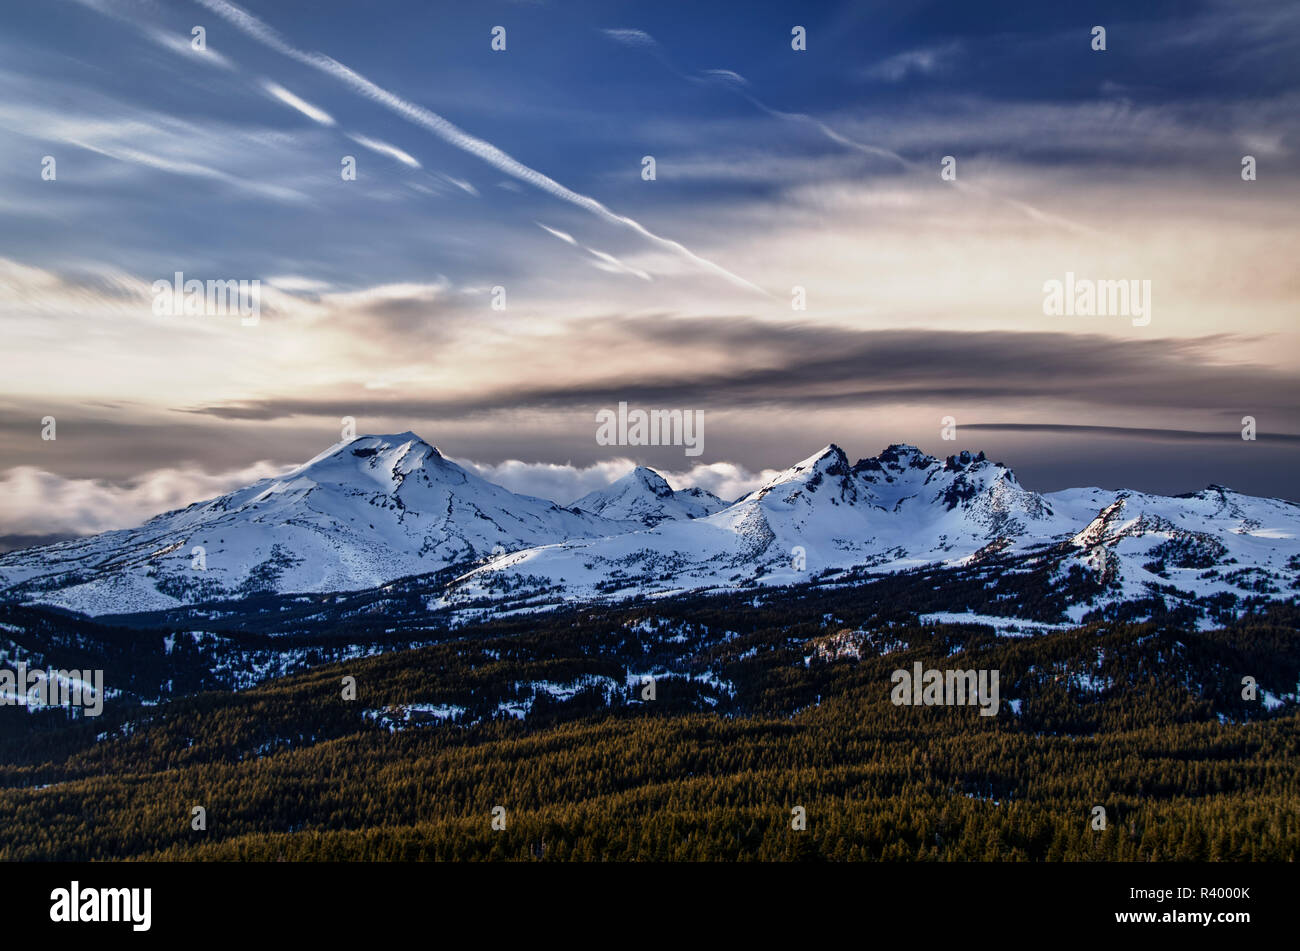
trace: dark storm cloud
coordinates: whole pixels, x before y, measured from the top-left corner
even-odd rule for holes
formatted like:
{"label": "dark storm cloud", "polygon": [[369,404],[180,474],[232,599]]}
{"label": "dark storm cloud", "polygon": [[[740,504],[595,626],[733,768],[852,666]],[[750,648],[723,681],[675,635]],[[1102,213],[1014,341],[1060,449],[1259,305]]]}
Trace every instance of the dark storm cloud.
{"label": "dark storm cloud", "polygon": [[[964,423],[962,429],[975,431],[1071,434],[1124,437],[1145,440],[1165,440],[1199,442],[1225,440],[1236,442],[1241,441],[1241,433],[1235,430],[1215,431],[1200,431],[1107,426],[1025,423]],[[1300,445],[1300,434],[1257,432],[1256,439],[1262,441],[1285,443]]]}
{"label": "dark storm cloud", "polygon": [[[92,479],[121,485],[151,470],[192,464],[216,473],[260,460],[301,461],[338,439],[338,426],[299,425],[295,427],[297,438],[288,437],[280,426],[246,426],[235,434],[230,424],[176,415],[170,420],[139,404],[120,403],[110,412],[105,407],[47,400],[33,406],[10,401],[0,405],[0,473],[14,466],[32,466],[71,479]],[[42,440],[42,417],[56,417],[56,440]]]}
{"label": "dark storm cloud", "polygon": [[[555,377],[487,388],[471,396],[421,398],[376,395],[373,391],[296,396],[191,408],[191,412],[219,418],[268,420],[341,412],[428,417],[459,417],[522,409],[586,412],[621,401],[731,409],[776,405],[789,409],[843,406],[878,406],[910,401],[1023,405],[1048,398],[1123,410],[1177,409],[1293,420],[1300,418],[1300,387],[1293,374],[1258,365],[1216,363],[1217,348],[1242,340],[1226,334],[1187,339],[1135,340],[1109,336],[1002,332],[866,331],[738,318],[665,319],[652,317],[583,322],[566,341],[583,340],[567,362],[565,351],[549,354]],[[590,356],[606,346],[613,352],[638,344],[677,356],[672,369],[570,382],[588,369]],[[1263,427],[1273,432],[1286,428],[1274,423]]]}

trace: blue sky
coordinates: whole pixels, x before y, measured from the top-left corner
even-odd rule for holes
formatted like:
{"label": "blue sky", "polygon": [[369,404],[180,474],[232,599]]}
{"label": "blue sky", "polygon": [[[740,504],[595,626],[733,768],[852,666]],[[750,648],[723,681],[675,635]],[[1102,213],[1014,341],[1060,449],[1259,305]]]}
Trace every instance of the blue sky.
{"label": "blue sky", "polygon": [[[696,201],[743,206],[789,186],[785,175],[703,175],[701,156],[742,163],[758,152],[793,164],[823,159],[853,179],[906,175],[898,164],[844,153],[809,126],[768,117],[712,70],[730,70],[749,81],[741,90],[776,109],[880,129],[879,144],[931,165],[957,146],[1040,167],[1086,169],[1132,160],[1213,178],[1235,151],[1239,113],[1277,96],[1292,104],[1300,60],[1294,17],[1280,6],[1161,4],[1090,4],[1086,9],[1030,4],[799,4],[746,4],[742,15],[724,5],[625,3],[444,5],[421,3],[280,3],[246,7],[300,49],[325,52],[386,89],[434,111],[560,182],[630,215],[665,221],[684,215]],[[9,166],[42,150],[62,151],[65,210],[86,224],[75,230],[46,212],[21,215],[2,240],[4,254],[44,266],[98,262],[150,274],[179,262],[197,270],[265,275],[278,264],[332,282],[362,286],[427,274],[431,266],[457,282],[528,275],[553,239],[530,226],[538,215],[590,230],[623,247],[635,240],[513,180],[321,73],[266,47],[199,3],[61,0],[5,10],[5,98],[19,111],[7,121]],[[992,112],[1089,106],[1099,102],[1141,103],[1225,136],[1222,154],[1154,133],[1064,142],[1057,128],[978,120]],[[244,185],[176,173],[134,174],[120,160],[41,136],[40,116],[53,114],[69,121],[139,123],[109,142],[212,168]],[[337,124],[325,128],[270,97],[261,84],[269,79],[325,110]],[[349,140],[349,133],[389,142],[422,162],[410,170]],[[9,184],[15,201],[46,207],[52,190],[30,175]],[[945,113],[977,117],[978,134],[946,138],[940,130]],[[343,188],[337,158],[360,151],[361,187]],[[658,188],[645,188],[638,175],[643,154],[655,154],[663,173]],[[797,20],[810,31],[810,49],[801,56],[789,50],[789,26]],[[1110,41],[1104,55],[1089,49],[1091,21],[1107,23]],[[207,29],[209,57],[186,50],[195,24]],[[490,50],[490,28],[507,26],[507,52]],[[647,46],[610,39],[609,29],[642,32]],[[445,175],[472,185],[479,194],[448,192]],[[1268,170],[1295,174],[1295,157],[1288,152]],[[486,243],[495,248],[490,269],[480,253]],[[502,231],[513,235],[506,248],[492,239]],[[1238,34],[1215,25],[1244,23]]]}
{"label": "blue sky", "polygon": [[[13,499],[0,532],[103,526],[103,506],[135,515],[313,455],[351,414],[363,431],[417,430],[453,456],[522,473],[515,488],[582,489],[636,459],[694,478],[678,453],[613,453],[593,442],[593,411],[620,399],[708,411],[706,460],[739,483],[835,440],[855,457],[903,440],[941,454],[940,417],[971,426],[959,443],[1003,456],[1034,489],[1089,483],[1181,492],[1214,481],[1292,498],[1297,444],[1295,229],[1300,13],[1288,3],[998,4],[393,3],[53,0],[0,13],[1,317],[9,344],[0,399],[0,475]],[[263,322],[158,319],[149,313],[149,286],[173,275],[263,281]],[[1153,282],[1153,323],[1059,318],[1041,312],[1042,283],[1066,273]],[[1249,412],[1265,436],[1254,445],[1232,438]],[[939,180],[942,156],[957,157],[957,183]],[[60,419],[58,441],[39,439],[43,416]],[[70,507],[85,514],[63,520],[23,514]],[[1256,157],[1258,181],[1241,181],[1240,160]],[[807,51],[790,49],[792,26],[807,28]],[[1089,48],[1093,25],[1106,26],[1107,50]],[[507,288],[507,311],[488,306],[493,286]],[[793,286],[807,289],[808,310],[791,310]],[[642,156],[656,157],[657,180],[642,181]],[[506,27],[506,51],[489,48],[495,25]],[[340,160],[355,157],[357,180],[342,181]],[[206,29],[206,52],[190,48],[193,26]],[[57,159],[57,180],[40,177],[43,157]]]}

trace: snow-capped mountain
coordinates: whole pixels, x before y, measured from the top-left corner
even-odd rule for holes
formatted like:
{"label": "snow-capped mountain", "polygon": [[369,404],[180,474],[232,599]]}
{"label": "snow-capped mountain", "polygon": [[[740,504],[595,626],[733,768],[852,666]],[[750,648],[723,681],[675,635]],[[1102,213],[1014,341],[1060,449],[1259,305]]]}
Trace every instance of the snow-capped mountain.
{"label": "snow-capped mountain", "polygon": [[552,502],[513,493],[457,466],[413,433],[364,436],[336,445],[291,472],[211,500],[157,516],[142,526],[0,556],[0,590],[5,598],[51,603],[91,614],[162,609],[177,605],[268,592],[346,591],[377,586],[398,578],[467,564],[504,551],[624,530],[595,515],[561,507]]}
{"label": "snow-capped mountain", "polygon": [[792,584],[828,569],[868,565],[890,571],[940,561],[955,561],[1026,538],[1066,537],[1078,527],[1056,517],[1042,497],[1021,487],[1009,469],[967,452],[942,462],[909,445],[891,446],[876,457],[851,465],[841,448],[833,444],[793,466],[722,511],[689,521],[664,522],[649,531],[609,538],[580,540],[512,554],[494,561],[459,580],[449,595],[450,599],[480,597],[503,571],[563,589],[578,598],[753,584]]}
{"label": "snow-capped mountain", "polygon": [[1132,601],[1162,590],[1190,593],[1203,602],[1241,596],[1285,597],[1300,592],[1300,507],[1288,501],[1247,496],[1215,484],[1204,490],[1174,497],[1156,496],[1132,491],[1110,492],[1094,488],[1067,490],[1045,496],[1058,510],[1074,512],[1078,519],[1091,515],[1086,524],[1068,540],[1062,572],[1077,564],[1097,573],[1107,586],[1107,600]]}
{"label": "snow-capped mountain", "polygon": [[1247,497],[1216,486],[1179,499],[1087,488],[1040,495],[1021,487],[1011,469],[966,451],[941,461],[909,445],[896,445],[853,465],[833,443],[719,513],[689,521],[664,522],[649,531],[602,539],[583,539],[507,555],[458,578],[438,603],[447,606],[508,591],[522,601],[532,592],[562,591],[567,599],[607,599],[743,586],[794,584],[852,569],[888,572],[933,565],[967,567],[992,557],[1055,558],[1059,579],[1077,564],[1104,586],[1104,594],[1075,606],[1080,616],[1098,601],[1140,599],[1170,585],[1191,599],[1219,594],[1287,596],[1300,584],[1300,506],[1284,501]]}
{"label": "snow-capped mountain", "polygon": [[[918,568],[981,573],[982,590],[1036,570],[1046,585],[1064,592],[1074,619],[1099,606],[1159,597],[1220,606],[1251,598],[1293,597],[1300,588],[1300,506],[1282,500],[1251,498],[1218,486],[1175,498],[1086,487],[1041,495],[1021,486],[1011,469],[966,451],[941,460],[905,444],[854,463],[833,443],[730,505],[704,491],[673,491],[662,477],[644,466],[568,507],[511,492],[457,466],[412,433],[363,437],[335,446],[290,473],[153,519],[139,527],[0,556],[0,600],[54,604],[92,615],[139,612],[254,595],[359,591],[418,575],[428,611],[479,612],[556,604],[846,579]],[[1014,582],[992,607],[1015,612]]]}
{"label": "snow-capped mountain", "polygon": [[613,520],[634,521],[645,527],[653,527],[666,520],[680,520],[704,517],[726,508],[728,504],[706,490],[696,487],[675,491],[659,473],[647,467],[639,466],[607,487],[589,493],[572,503],[573,507]]}

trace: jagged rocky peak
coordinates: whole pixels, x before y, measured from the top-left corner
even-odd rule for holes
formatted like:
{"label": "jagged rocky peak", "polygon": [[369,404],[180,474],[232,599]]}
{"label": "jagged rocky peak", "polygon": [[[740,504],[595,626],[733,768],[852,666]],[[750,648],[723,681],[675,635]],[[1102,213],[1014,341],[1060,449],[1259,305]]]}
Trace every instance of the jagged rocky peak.
{"label": "jagged rocky peak", "polygon": [[832,442],[816,453],[791,467],[783,475],[799,476],[808,473],[820,473],[824,475],[846,475],[850,469],[846,453],[837,445]]}
{"label": "jagged rocky peak", "polygon": [[876,457],[880,462],[900,468],[906,467],[917,468],[926,467],[935,461],[934,457],[911,444],[890,444]]}
{"label": "jagged rocky peak", "polygon": [[[863,498],[875,506],[891,510],[903,504],[936,503],[946,512],[984,496],[990,508],[1000,509],[1012,504],[1012,500],[1024,492],[1010,470],[1000,464],[989,461],[983,452],[963,451],[949,456],[943,461],[910,444],[892,444],[874,457],[862,459],[853,466],[853,475],[863,490]],[[1028,509],[1038,510],[1041,506],[1036,499],[1023,502]]]}
{"label": "jagged rocky peak", "polygon": [[828,486],[832,494],[846,501],[855,501],[856,489],[852,481],[852,471],[845,452],[837,445],[832,443],[779,474],[742,501],[761,499],[774,492],[790,490],[783,496],[788,502],[805,493],[811,494],[823,492],[823,486]]}
{"label": "jagged rocky peak", "polygon": [[[910,469],[926,470],[941,465],[937,458],[910,444],[891,444],[874,457],[862,458],[853,467],[855,472],[881,472],[900,473]],[[1001,464],[990,462],[983,451],[975,452],[963,450],[958,453],[947,456],[941,467],[949,471],[958,471],[986,465],[1004,468]]]}
{"label": "jagged rocky peak", "polygon": [[935,457],[909,444],[892,444],[875,457],[860,460],[854,466],[854,472],[859,474],[882,473],[888,476],[895,476],[911,470],[940,470],[950,473],[975,472],[986,468],[1001,470],[1014,480],[1012,472],[1000,463],[990,461],[983,451],[964,450],[947,456],[942,463]]}
{"label": "jagged rocky peak", "polygon": [[917,447],[907,444],[891,444],[874,457],[860,459],[852,468],[853,474],[866,476],[870,480],[873,473],[882,474],[891,481],[893,477],[908,470],[925,470],[937,465],[937,460]]}
{"label": "jagged rocky peak", "polygon": [[945,468],[949,470],[955,470],[968,468],[973,465],[985,462],[986,458],[984,451],[973,454],[968,450],[963,450],[959,453],[947,456],[945,462]]}
{"label": "jagged rocky peak", "polygon": [[993,478],[1000,478],[1019,486],[1018,481],[1013,471],[1002,463],[988,460],[983,450],[973,454],[968,450],[964,450],[957,454],[950,455],[945,459],[944,470],[959,473],[965,472],[974,473],[988,469]]}

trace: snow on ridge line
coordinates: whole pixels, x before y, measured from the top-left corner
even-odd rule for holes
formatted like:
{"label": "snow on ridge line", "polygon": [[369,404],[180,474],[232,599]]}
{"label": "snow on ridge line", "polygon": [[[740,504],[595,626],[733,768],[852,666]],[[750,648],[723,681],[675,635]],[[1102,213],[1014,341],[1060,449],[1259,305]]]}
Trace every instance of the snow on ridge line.
{"label": "snow on ridge line", "polygon": [[865,568],[883,573],[928,565],[975,566],[989,557],[1020,554],[1070,542],[1076,551],[1060,568],[1081,567],[1108,584],[1111,598],[1143,597],[1151,585],[1182,586],[1200,595],[1265,588],[1285,592],[1297,547],[1299,506],[1277,500],[1256,499],[1216,487],[1174,498],[1084,488],[1040,495],[1022,488],[1008,468],[967,450],[941,460],[903,443],[854,464],[833,442],[732,504],[692,490],[672,490],[658,473],[643,466],[584,498],[596,511],[517,494],[467,471],[411,432],[360,436],[336,444],[289,473],[153,519],[144,526],[0,556],[0,598],[58,605],[91,614],[163,609],[208,600],[238,599],[253,594],[361,590],[448,568],[464,568],[440,601],[451,607],[477,597],[496,601],[494,579],[515,583],[534,575],[571,598],[592,600],[798,583],[825,572]]}

